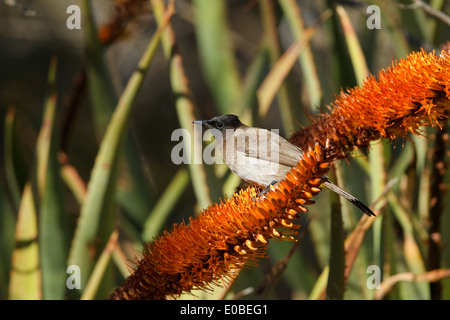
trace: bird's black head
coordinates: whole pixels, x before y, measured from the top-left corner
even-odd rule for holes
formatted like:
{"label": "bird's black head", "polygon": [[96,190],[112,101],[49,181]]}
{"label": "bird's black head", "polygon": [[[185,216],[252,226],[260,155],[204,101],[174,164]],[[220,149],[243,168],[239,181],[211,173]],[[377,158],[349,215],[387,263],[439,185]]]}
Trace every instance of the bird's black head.
{"label": "bird's black head", "polygon": [[226,114],[228,115],[223,115],[215,117],[209,120],[202,120],[202,126],[203,126],[210,129],[216,129],[221,131],[225,131],[227,129],[236,129],[243,125],[239,119],[238,116],[231,114]]}

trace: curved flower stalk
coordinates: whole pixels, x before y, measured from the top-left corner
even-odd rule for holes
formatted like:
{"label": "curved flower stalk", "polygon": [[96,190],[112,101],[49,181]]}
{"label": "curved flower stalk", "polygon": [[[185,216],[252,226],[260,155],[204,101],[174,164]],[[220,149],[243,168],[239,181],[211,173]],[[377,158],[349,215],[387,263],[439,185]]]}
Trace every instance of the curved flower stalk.
{"label": "curved flower stalk", "polygon": [[438,120],[446,117],[450,108],[450,52],[444,52],[439,56],[421,51],[380,72],[377,77],[370,77],[360,86],[340,94],[332,105],[330,114],[322,115],[308,127],[297,132],[291,137],[291,141],[306,150],[305,155],[284,179],[262,197],[256,197],[258,190],[252,187],[234,194],[231,198],[209,207],[190,219],[189,224],[182,223],[175,225],[171,231],[163,233],[146,247],[141,260],[137,262],[134,272],[112,295],[111,299],[163,299],[196,289],[207,289],[210,284],[226,281],[235,276],[239,270],[264,257],[269,240],[273,238],[291,240],[300,226],[293,223],[299,214],[308,211],[305,206],[315,203],[311,200],[321,189],[322,177],[327,171],[332,161],[346,157],[352,149],[366,147],[370,141],[381,137],[391,139],[410,133],[420,134],[419,126],[438,124]]}

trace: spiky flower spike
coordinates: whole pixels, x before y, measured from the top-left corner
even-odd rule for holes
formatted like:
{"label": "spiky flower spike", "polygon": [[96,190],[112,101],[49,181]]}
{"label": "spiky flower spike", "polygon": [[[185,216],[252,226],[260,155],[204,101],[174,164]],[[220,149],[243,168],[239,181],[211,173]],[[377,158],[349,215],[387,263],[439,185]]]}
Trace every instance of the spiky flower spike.
{"label": "spiky flower spike", "polygon": [[[328,171],[329,163],[324,157],[323,147],[316,143],[315,149],[309,148],[303,160],[287,174],[286,178],[271,189],[266,196],[256,198],[258,190],[254,188],[249,188],[233,195],[232,198],[211,206],[195,217],[191,217],[189,225],[183,223],[175,225],[170,233],[165,231],[158,239],[148,244],[143,253],[143,257],[137,264],[136,270],[112,296],[113,299],[163,299],[169,296],[175,296],[196,288],[205,288],[219,280],[226,281],[237,274],[238,270],[263,257],[269,240],[273,238],[292,240],[299,226],[291,221],[298,218],[298,214],[308,211],[304,206],[313,203],[311,199],[322,189],[318,188],[323,182],[322,176]],[[330,145],[325,147],[331,149]]]}
{"label": "spiky flower spike", "polygon": [[366,147],[371,140],[381,137],[392,139],[410,132],[417,133],[420,126],[436,124],[438,119],[445,117],[450,107],[450,52],[443,52],[439,57],[422,51],[411,55],[378,75],[378,79],[371,77],[360,87],[344,92],[336,99],[331,113],[322,116],[309,127],[294,134],[291,141],[306,150],[305,155],[286,177],[264,196],[255,199],[257,190],[252,187],[235,194],[229,199],[209,207],[190,220],[189,224],[182,223],[174,226],[171,232],[164,232],[154,241],[148,244],[132,275],[112,294],[111,299],[163,299],[196,289],[207,289],[210,284],[226,281],[235,276],[239,270],[264,257],[268,241],[273,238],[292,239],[299,226],[293,223],[300,213],[308,211],[305,206],[313,203],[312,199],[321,189],[322,177],[327,171],[331,161],[345,157],[352,149]]}
{"label": "spiky flower spike", "polygon": [[304,130],[299,130],[291,137],[290,141],[302,148],[318,141],[323,143],[325,139],[333,140],[341,154],[336,155],[336,159],[345,157],[352,149],[367,147],[369,142],[380,137],[394,139],[398,136],[404,136],[410,132],[418,135],[420,126],[438,124],[438,120],[447,116],[450,104],[450,51],[443,51],[439,57],[432,53],[421,51],[410,55],[405,59],[387,69],[380,72],[376,78],[371,76],[360,86],[340,94],[332,105],[330,114],[323,115]]}

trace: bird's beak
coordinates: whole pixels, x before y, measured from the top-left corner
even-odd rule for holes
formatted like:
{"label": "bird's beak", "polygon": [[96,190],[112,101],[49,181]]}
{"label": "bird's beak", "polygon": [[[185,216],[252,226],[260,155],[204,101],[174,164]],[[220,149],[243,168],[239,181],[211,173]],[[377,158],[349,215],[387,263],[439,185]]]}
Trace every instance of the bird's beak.
{"label": "bird's beak", "polygon": [[196,124],[201,124],[203,128],[204,127],[209,129],[213,128],[212,125],[211,125],[209,120],[198,120],[193,122]]}

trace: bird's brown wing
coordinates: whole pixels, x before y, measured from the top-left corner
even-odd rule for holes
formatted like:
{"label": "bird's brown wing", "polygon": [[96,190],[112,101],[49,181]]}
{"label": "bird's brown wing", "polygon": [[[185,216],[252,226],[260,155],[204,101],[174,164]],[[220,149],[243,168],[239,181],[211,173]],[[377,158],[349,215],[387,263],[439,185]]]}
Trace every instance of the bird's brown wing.
{"label": "bird's brown wing", "polygon": [[[264,129],[254,128],[249,128],[244,131],[238,131],[237,129],[233,135],[234,146],[227,144],[230,142],[227,137],[227,143],[226,162],[230,169],[244,180],[264,187],[273,182],[282,180],[292,167],[296,165],[302,154],[301,150],[288,142],[283,138],[276,134]],[[228,151],[233,147],[234,153]]]}
{"label": "bird's brown wing", "polygon": [[[245,138],[241,135],[235,140],[237,152],[242,153],[246,156],[278,163],[283,166],[292,167],[297,164],[302,155],[302,151],[296,146],[290,143],[285,139],[277,134],[267,130],[258,128],[248,128],[245,132]],[[254,148],[257,144],[258,148]]]}

